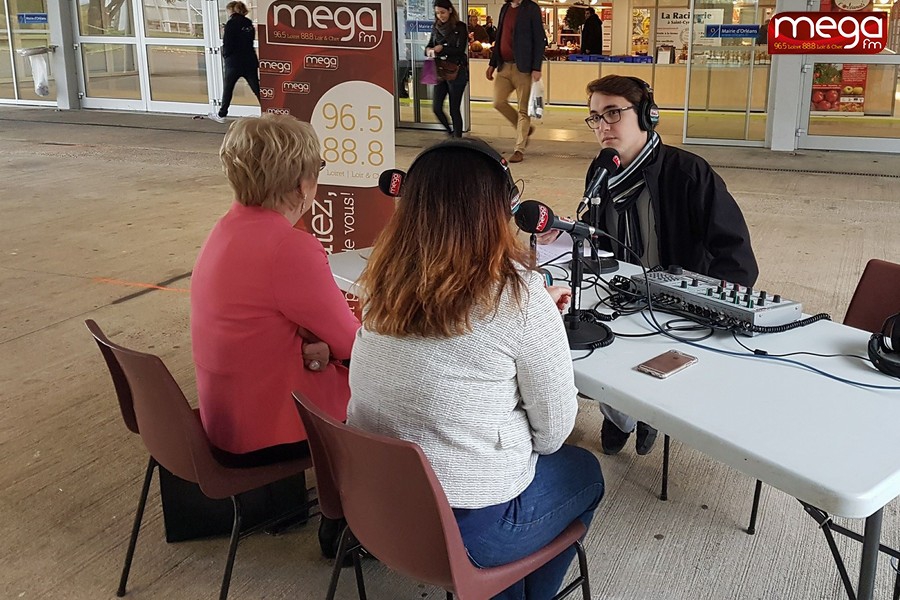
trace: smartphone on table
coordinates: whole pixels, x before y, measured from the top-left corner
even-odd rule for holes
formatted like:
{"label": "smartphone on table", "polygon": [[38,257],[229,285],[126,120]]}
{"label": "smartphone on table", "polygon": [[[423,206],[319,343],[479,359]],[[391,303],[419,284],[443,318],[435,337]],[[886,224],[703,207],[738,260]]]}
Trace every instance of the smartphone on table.
{"label": "smartphone on table", "polygon": [[670,350],[666,352],[643,362],[636,366],[637,370],[643,372],[660,379],[664,379],[696,363],[698,359],[695,357],[676,350]]}

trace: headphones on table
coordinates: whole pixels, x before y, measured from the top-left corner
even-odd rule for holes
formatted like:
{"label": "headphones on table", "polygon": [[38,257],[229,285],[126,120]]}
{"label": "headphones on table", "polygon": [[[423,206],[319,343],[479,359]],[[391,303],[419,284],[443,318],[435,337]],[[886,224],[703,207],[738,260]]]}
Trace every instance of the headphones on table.
{"label": "headphones on table", "polygon": [[505,177],[508,185],[510,210],[514,214],[518,208],[521,192],[511,174],[507,160],[500,155],[497,151],[484,141],[472,138],[466,139],[454,139],[441,142],[426,149],[418,155],[409,168],[407,172],[397,169],[391,169],[383,172],[379,179],[379,187],[382,192],[391,197],[397,197],[401,195],[403,182],[407,179],[408,173],[414,169],[421,158],[431,152],[451,148],[458,148],[477,152],[489,158],[491,163],[501,170]]}
{"label": "headphones on table", "polygon": [[660,119],[659,109],[654,100],[652,87],[648,83],[641,79],[636,77],[626,77],[641,87],[642,93],[642,99],[636,108],[638,119],[638,123],[641,130],[646,131],[654,130]]}
{"label": "headphones on table", "polygon": [[873,333],[868,344],[868,357],[879,371],[893,377],[900,378],[900,312],[887,318],[883,325],[881,332]]}

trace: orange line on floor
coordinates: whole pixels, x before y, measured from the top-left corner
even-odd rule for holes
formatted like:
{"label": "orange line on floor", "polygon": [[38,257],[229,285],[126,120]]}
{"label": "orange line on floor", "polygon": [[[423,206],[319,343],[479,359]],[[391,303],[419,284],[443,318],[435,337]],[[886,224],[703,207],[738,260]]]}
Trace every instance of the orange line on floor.
{"label": "orange line on floor", "polygon": [[189,293],[191,290],[184,288],[175,288],[146,283],[132,282],[108,278],[96,277],[92,281],[99,283],[104,283],[129,287],[135,287],[149,289],[153,289],[181,293]]}

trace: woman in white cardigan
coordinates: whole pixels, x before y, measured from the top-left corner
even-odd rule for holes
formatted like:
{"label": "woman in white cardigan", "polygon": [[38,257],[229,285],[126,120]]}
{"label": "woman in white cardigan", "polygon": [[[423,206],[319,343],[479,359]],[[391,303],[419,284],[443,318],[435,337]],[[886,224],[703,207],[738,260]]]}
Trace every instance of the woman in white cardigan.
{"label": "woman in white cardigan", "polygon": [[[349,425],[417,443],[426,454],[452,506],[470,559],[481,568],[509,563],[542,548],[577,518],[588,526],[605,489],[597,457],[583,449],[563,444],[573,427],[578,405],[570,354],[560,314],[568,295],[563,288],[545,288],[542,276],[526,268],[526,255],[509,223],[519,196],[504,160],[488,145],[472,139],[441,143],[419,154],[403,184],[396,212],[378,240],[361,280],[365,290],[363,326],[358,332],[351,359]],[[497,597],[542,600],[554,596],[575,553],[573,548]]]}

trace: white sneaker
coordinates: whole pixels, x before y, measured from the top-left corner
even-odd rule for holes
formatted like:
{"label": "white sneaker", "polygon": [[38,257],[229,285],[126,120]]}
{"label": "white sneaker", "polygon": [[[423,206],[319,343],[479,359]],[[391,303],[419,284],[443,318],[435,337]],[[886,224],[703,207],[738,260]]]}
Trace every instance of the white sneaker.
{"label": "white sneaker", "polygon": [[219,123],[226,123],[225,119],[214,112],[210,112],[207,114],[207,118],[208,118]]}

